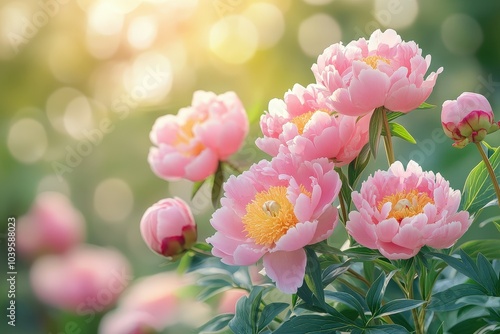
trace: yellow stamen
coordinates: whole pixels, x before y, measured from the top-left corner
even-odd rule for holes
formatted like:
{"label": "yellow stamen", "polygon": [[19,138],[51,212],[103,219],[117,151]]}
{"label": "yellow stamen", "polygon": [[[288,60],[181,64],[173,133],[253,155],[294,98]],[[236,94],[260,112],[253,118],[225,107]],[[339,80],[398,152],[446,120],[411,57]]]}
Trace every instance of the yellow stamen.
{"label": "yellow stamen", "polygon": [[331,112],[329,111],[322,110],[319,110],[315,111],[310,111],[301,115],[295,117],[290,120],[290,123],[296,124],[298,131],[299,134],[303,134],[305,126],[310,120],[315,113],[320,112],[324,112],[328,114]]}
{"label": "yellow stamen", "polygon": [[246,205],[246,214],[243,216],[242,221],[245,227],[244,230],[247,234],[247,237],[252,238],[256,244],[271,247],[291,228],[295,226],[298,222],[294,212],[292,203],[286,198],[287,188],[283,186],[272,186],[267,191],[263,191],[257,194],[252,202]]}
{"label": "yellow stamen", "polygon": [[[194,119],[190,118],[180,127],[177,134],[176,139],[173,144],[176,146],[180,145],[182,146],[186,146],[191,144],[191,142],[195,135],[193,130],[194,126],[198,124],[203,122],[203,119]],[[199,142],[192,147],[183,151],[182,153],[187,156],[194,156],[198,155],[205,149],[204,145]]]}
{"label": "yellow stamen", "polygon": [[403,191],[390,195],[384,197],[378,204],[378,209],[381,210],[383,205],[388,202],[392,202],[392,208],[389,213],[388,218],[394,218],[400,223],[404,217],[411,217],[423,212],[424,206],[429,203],[434,204],[433,199],[429,197],[426,193],[420,193],[416,190],[412,190],[408,192]]}
{"label": "yellow stamen", "polygon": [[378,61],[382,61],[388,64],[390,64],[390,60],[381,56],[376,55],[372,55],[362,59],[362,61],[363,61],[369,65],[374,69],[376,69],[378,66]]}

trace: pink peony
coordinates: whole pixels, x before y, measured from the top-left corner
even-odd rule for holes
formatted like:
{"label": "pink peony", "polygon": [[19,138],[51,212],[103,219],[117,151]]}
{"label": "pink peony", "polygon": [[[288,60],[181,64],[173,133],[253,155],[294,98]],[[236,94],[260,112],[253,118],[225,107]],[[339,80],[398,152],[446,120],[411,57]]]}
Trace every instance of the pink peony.
{"label": "pink peony", "polygon": [[363,38],[351,42],[345,46],[340,43],[334,44],[327,48],[318,58],[317,63],[311,67],[318,83],[322,84],[330,90],[333,108],[341,114],[356,116],[363,115],[381,106],[393,111],[408,112],[416,108],[428,98],[432,91],[439,73],[443,72],[441,67],[437,72],[432,72],[424,81],[424,76],[428,69],[431,61],[431,56],[422,57],[422,51],[414,41],[404,42],[394,30],[389,29],[384,32],[377,30],[373,32],[368,41]]}
{"label": "pink peony", "polygon": [[62,253],[79,243],[85,238],[85,222],[81,213],[75,209],[70,201],[65,195],[55,192],[45,192],[38,194],[29,212],[18,219],[17,246],[20,254],[28,258],[32,258],[43,253]]}
{"label": "pink peony", "polygon": [[[139,279],[125,291],[118,301],[118,307],[104,316],[100,324],[99,333],[106,334],[141,334],[162,332],[167,327],[179,322],[183,311],[181,306],[188,303],[188,301],[183,300],[181,296],[182,290],[188,286],[190,280],[180,276],[175,273],[170,272],[157,274]],[[199,313],[200,309],[198,303],[190,300],[190,316],[193,316],[193,312]]]}
{"label": "pink peony", "polygon": [[150,134],[151,141],[157,147],[152,147],[149,154],[148,160],[154,173],[165,180],[174,180],[185,178],[194,181],[200,181],[215,173],[219,160],[225,160],[239,149],[248,132],[248,120],[245,110],[236,94],[230,91],[218,96],[211,92],[196,91],[193,96],[192,106],[180,109],[177,115],[166,115],[157,119]]}
{"label": "pink peony", "polygon": [[222,207],[214,213],[210,222],[217,232],[206,241],[213,245],[212,254],[221,258],[223,263],[231,265],[252,265],[262,258],[265,272],[276,284],[279,289],[286,293],[295,293],[302,284],[306,263],[306,255],[303,247],[326,239],[332,232],[338,221],[338,211],[332,204],[338,195],[341,185],[340,177],[333,169],[333,164],[325,158],[306,161],[291,155],[279,154],[271,162],[264,160],[250,167],[250,169],[237,177],[231,176],[224,185],[225,194],[221,201]]}
{"label": "pink peony", "polygon": [[476,143],[482,141],[488,133],[496,131],[500,126],[500,122],[495,122],[491,106],[487,99],[483,95],[469,92],[464,92],[455,100],[448,100],[443,103],[442,108],[441,118],[443,129],[447,136],[454,140],[453,146],[461,148],[472,142]]}
{"label": "pink peony", "polygon": [[237,303],[241,297],[246,296],[248,296],[248,291],[241,289],[232,289],[224,292],[219,302],[218,309],[218,313],[235,313]]}
{"label": "pink peony", "polygon": [[284,100],[274,99],[269,103],[269,111],[261,117],[260,124],[264,137],[256,139],[256,145],[265,152],[273,156],[277,155],[279,151],[300,156],[305,160],[311,160],[316,158],[325,157],[333,160],[337,166],[344,166],[356,158],[364,145],[368,143],[369,115],[360,118],[338,114],[334,111],[329,101],[324,97],[325,91],[323,86],[311,84],[306,88],[296,84],[293,89],[285,94]]}
{"label": "pink peony", "polygon": [[148,209],[146,211],[141,219],[140,228],[142,236],[148,246],[156,253],[166,256],[175,256],[181,254],[195,243],[197,238],[197,228],[193,216],[189,207],[182,199],[176,197],[161,200]]}
{"label": "pink peony", "polygon": [[424,245],[439,249],[451,247],[466,231],[471,223],[468,211],[457,212],[461,197],[460,191],[451,189],[448,182],[439,173],[423,172],[420,166],[413,161],[409,162],[406,171],[400,161],[395,161],[387,171],[377,171],[362,184],[360,192],[353,192],[352,199],[358,211],[352,211],[349,215],[349,220],[346,225],[348,233],[360,244],[371,249],[378,249],[387,259],[407,259],[415,256]]}
{"label": "pink peony", "polygon": [[47,255],[36,260],[31,268],[30,277],[32,287],[35,294],[41,301],[52,306],[74,312],[80,315],[100,312],[111,306],[131,280],[129,263],[122,254],[114,250],[88,245],[81,245],[61,255]]}

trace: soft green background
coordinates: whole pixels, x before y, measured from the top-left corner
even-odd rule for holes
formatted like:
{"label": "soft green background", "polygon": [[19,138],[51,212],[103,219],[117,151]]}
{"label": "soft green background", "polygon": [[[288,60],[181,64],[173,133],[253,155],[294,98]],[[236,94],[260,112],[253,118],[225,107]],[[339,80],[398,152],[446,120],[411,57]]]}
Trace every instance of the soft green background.
{"label": "soft green background", "polygon": [[[52,16],[44,23],[38,1],[1,1],[0,6],[0,202],[1,232],[5,233],[7,217],[19,217],[28,210],[37,192],[44,190],[56,190],[67,194],[86,218],[89,243],[117,248],[127,256],[133,265],[135,278],[165,270],[163,259],[149,251],[141,239],[138,226],[142,214],[150,205],[163,198],[176,195],[189,200],[191,183],[182,181],[169,183],[153,176],[146,159],[150,145],[149,133],[155,118],[190,104],[193,91],[200,89],[218,92],[233,90],[240,96],[252,120],[251,133],[242,150],[233,160],[243,168],[266,156],[252,144],[259,134],[258,119],[271,98],[279,98],[296,83],[306,85],[314,80],[310,68],[319,53],[330,44],[369,36],[374,29],[393,27],[406,40],[416,40],[425,55],[432,54],[431,71],[445,67],[428,102],[437,105],[435,109],[416,111],[400,119],[419,142],[414,145],[395,139],[396,157],[404,162],[413,158],[427,170],[439,172],[457,189],[462,189],[468,171],[480,160],[473,146],[459,150],[451,147],[451,141],[442,136],[440,121],[440,107],[444,100],[454,99],[465,90],[486,95],[500,119],[500,2],[493,0],[475,2],[463,0],[384,1],[358,0],[280,0],[260,1],[240,0],[160,1],[106,1],[121,11],[117,12],[98,11],[104,0],[71,0],[50,8]],[[28,263],[19,260],[17,282],[17,326],[1,333],[46,333],[34,302],[28,283]],[[90,145],[90,153],[59,181],[54,170],[54,162],[64,163],[69,149],[75,149],[85,140],[84,133],[98,128],[103,120],[109,121],[111,131],[104,133],[99,143]],[[147,67],[170,73],[167,84],[149,92],[147,100],[124,102],[148,72]],[[208,222],[212,210],[205,190],[191,202],[199,227],[201,240],[213,232]],[[222,46],[214,46],[221,36],[212,26],[222,20],[238,20],[239,30],[233,25],[228,30],[239,35]],[[480,229],[474,225],[461,241],[477,238],[498,238],[498,232],[491,226]],[[21,35],[25,25],[35,19],[42,20],[14,53],[13,34]],[[386,168],[386,162],[381,155],[368,169]],[[500,137],[498,133],[487,138],[490,144],[500,146]],[[2,283],[1,304],[4,311],[8,299]],[[98,321],[93,321],[82,333],[94,333]],[[487,209],[484,217],[499,213],[497,207]],[[63,316],[53,310],[49,310],[54,319]],[[151,28],[157,36],[147,41]],[[340,244],[344,235],[340,234],[333,240]],[[8,328],[3,315],[0,328]],[[2,246],[2,264],[6,257]]]}

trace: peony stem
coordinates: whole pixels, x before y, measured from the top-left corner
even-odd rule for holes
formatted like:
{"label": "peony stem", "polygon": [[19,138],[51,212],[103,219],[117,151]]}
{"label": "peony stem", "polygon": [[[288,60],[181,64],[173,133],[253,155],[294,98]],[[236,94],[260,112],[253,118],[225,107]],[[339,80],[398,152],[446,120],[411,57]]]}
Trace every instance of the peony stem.
{"label": "peony stem", "polygon": [[394,151],[392,143],[392,138],[386,110],[384,110],[383,114],[382,112],[384,130],[385,132],[384,140],[384,144],[389,165],[389,166],[393,164],[395,162]]}
{"label": "peony stem", "polygon": [[339,200],[342,217],[344,219],[341,219],[341,220],[345,227],[345,224],[346,226],[348,216],[347,215],[346,206],[343,195],[341,190],[338,197]]}
{"label": "peony stem", "polygon": [[495,190],[498,202],[499,207],[500,205],[500,188],[496,176],[488,158],[485,153],[480,143],[476,142],[475,144],[479,151],[487,169]]}

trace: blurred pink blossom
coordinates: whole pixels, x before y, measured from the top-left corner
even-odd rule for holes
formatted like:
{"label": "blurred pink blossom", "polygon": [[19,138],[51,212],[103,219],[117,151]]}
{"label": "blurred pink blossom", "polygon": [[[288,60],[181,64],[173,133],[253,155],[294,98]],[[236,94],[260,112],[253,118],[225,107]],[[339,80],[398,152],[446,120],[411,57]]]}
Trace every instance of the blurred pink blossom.
{"label": "blurred pink blossom", "polygon": [[152,169],[156,175],[167,180],[175,180],[183,178],[193,181],[200,181],[215,173],[219,161],[225,161],[240,148],[248,132],[249,125],[245,109],[235,92],[227,92],[218,96],[212,92],[196,91],[193,96],[192,106],[180,109],[177,115],[166,115],[157,119],[150,134],[151,141],[156,146],[151,148],[148,159]]}
{"label": "blurred pink blossom", "polygon": [[358,211],[352,211],[349,215],[349,220],[346,225],[348,233],[360,244],[371,249],[378,249],[387,259],[407,259],[415,256],[424,245],[439,249],[449,248],[466,232],[472,221],[467,211],[458,211],[461,198],[460,191],[451,189],[448,182],[439,173],[423,172],[420,166],[413,161],[409,161],[406,171],[400,161],[395,161],[387,171],[377,171],[363,183],[359,192],[353,192],[352,199]]}
{"label": "blurred pink blossom", "polygon": [[455,100],[448,100],[443,103],[442,107],[441,120],[444,131],[448,137],[454,140],[453,146],[461,148],[472,142],[476,143],[482,141],[488,133],[496,131],[500,126],[500,122],[495,122],[491,105],[483,95],[475,93],[464,92]]}
{"label": "blurred pink blossom", "polygon": [[261,150],[275,157],[279,152],[290,153],[300,156],[305,160],[311,160],[316,158],[325,157],[334,160],[336,167],[346,165],[356,158],[364,145],[368,143],[368,134],[370,114],[361,118],[339,114],[333,109],[332,104],[325,96],[325,88],[319,85],[312,84],[305,88],[296,84],[293,89],[285,94],[284,100],[274,99],[269,103],[269,111],[261,116],[260,124],[264,137],[256,139],[256,144]]}
{"label": "blurred pink blossom", "polygon": [[248,291],[241,289],[230,289],[232,290],[228,290],[223,293],[218,305],[218,313],[235,313],[237,303],[239,299],[243,296],[248,296]]}
{"label": "blurred pink blossom", "polygon": [[334,109],[342,114],[354,116],[363,115],[383,106],[391,111],[408,112],[416,108],[428,98],[432,91],[441,68],[424,79],[431,62],[431,56],[422,57],[422,51],[414,41],[406,42],[391,28],[383,32],[377,30],[373,32],[368,40],[362,38],[351,42],[345,46],[340,43],[329,46],[318,58],[312,69],[318,83],[324,85],[329,90]]}
{"label": "blurred pink blossom", "polygon": [[140,227],[141,233],[143,238],[150,249],[159,254],[166,256],[175,256],[180,254],[191,247],[196,242],[197,236],[197,228],[193,216],[189,207],[182,199],[176,197],[161,200],[146,210],[141,220]]}
{"label": "blurred pink blossom", "polygon": [[45,303],[54,307],[74,312],[79,315],[94,314],[109,308],[113,304],[132,278],[130,272],[130,266],[126,258],[120,253],[114,250],[90,245],[80,245],[61,255],[47,255],[36,260],[31,267],[30,275],[31,285],[36,297]]}
{"label": "blurred pink blossom", "polygon": [[44,253],[62,253],[84,240],[85,236],[85,222],[81,213],[75,209],[70,201],[65,195],[55,192],[46,192],[38,194],[28,213],[18,219],[17,244],[18,250],[21,255],[26,257],[31,258]]}
{"label": "blurred pink blossom", "polygon": [[222,207],[214,213],[210,222],[217,232],[206,240],[213,245],[212,254],[221,258],[222,262],[231,265],[252,265],[262,258],[266,275],[276,282],[277,287],[285,293],[295,293],[303,282],[306,260],[306,255],[303,247],[326,239],[333,232],[338,220],[338,211],[332,204],[337,197],[341,186],[339,175],[333,170],[333,164],[325,158],[316,159],[311,161],[304,161],[296,156],[281,154],[270,161],[262,160],[237,177],[231,176],[224,185],[225,194],[221,201]]}
{"label": "blurred pink blossom", "polygon": [[185,308],[189,307],[188,314],[191,324],[198,325],[206,321],[209,314],[207,306],[199,302],[183,297],[183,289],[187,289],[192,280],[187,276],[181,276],[173,272],[157,274],[139,279],[127,289],[118,302],[118,307],[104,316],[100,324],[99,333],[104,334],[145,334],[161,332],[167,327],[186,320]]}

